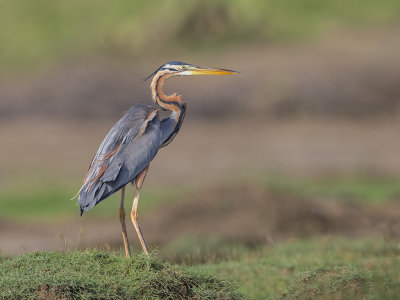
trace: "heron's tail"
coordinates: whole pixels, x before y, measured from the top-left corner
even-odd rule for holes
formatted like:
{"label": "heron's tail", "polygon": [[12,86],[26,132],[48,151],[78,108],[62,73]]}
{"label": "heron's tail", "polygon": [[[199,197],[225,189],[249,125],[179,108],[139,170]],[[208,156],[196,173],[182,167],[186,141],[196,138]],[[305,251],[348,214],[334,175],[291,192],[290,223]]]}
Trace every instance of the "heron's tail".
{"label": "heron's tail", "polygon": [[90,186],[90,190],[86,188],[86,184],[82,187],[77,196],[73,197],[76,198],[78,195],[77,205],[81,206],[80,207],[80,215],[82,215],[84,211],[88,211],[93,207],[112,194],[119,190],[121,188],[116,188],[106,183],[99,181]]}

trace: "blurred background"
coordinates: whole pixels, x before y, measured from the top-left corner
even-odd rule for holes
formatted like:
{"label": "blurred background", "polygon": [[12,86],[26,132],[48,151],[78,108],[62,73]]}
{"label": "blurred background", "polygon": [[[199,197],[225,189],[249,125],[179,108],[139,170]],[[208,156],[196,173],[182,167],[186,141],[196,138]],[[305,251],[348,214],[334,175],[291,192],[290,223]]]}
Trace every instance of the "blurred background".
{"label": "blurred background", "polygon": [[[221,251],[253,248],[286,240],[326,236],[365,237],[391,239],[399,236],[400,160],[400,2],[393,0],[320,1],[316,0],[174,1],[42,1],[15,0],[0,2],[0,202],[0,250],[7,256],[35,250],[56,250],[98,247],[119,250],[122,244],[118,215],[119,193],[108,199],[80,218],[75,200],[70,200],[77,192],[93,155],[107,132],[129,107],[140,101],[151,102],[149,83],[141,80],[162,64],[171,60],[179,60],[198,65],[238,70],[241,74],[233,76],[173,78],[166,83],[165,91],[181,93],[188,107],[185,122],[174,142],[160,151],[150,167],[139,205],[140,222],[149,244],[167,258],[178,260],[202,259],[201,253],[211,253],[216,258]],[[131,242],[139,245],[134,231],[128,225]],[[133,200],[133,188],[129,188],[128,197]]]}

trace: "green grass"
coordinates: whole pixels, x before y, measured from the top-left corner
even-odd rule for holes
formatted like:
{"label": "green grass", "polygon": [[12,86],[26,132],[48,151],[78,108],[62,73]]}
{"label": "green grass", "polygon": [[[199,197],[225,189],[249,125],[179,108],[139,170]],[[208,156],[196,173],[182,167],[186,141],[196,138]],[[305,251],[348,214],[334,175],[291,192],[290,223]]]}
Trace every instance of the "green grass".
{"label": "green grass", "polygon": [[[203,247],[203,257],[190,266],[180,266],[162,262],[155,257],[166,256],[163,248],[149,261],[142,254],[130,259],[112,253],[95,250],[82,252],[38,252],[0,261],[0,298],[27,299],[42,296],[63,296],[68,299],[187,299],[241,299],[247,297],[254,299],[397,299],[400,292],[400,243],[394,240],[388,241],[377,239],[353,239],[327,237],[309,240],[293,240],[256,248],[240,247],[239,255],[233,257],[229,251],[219,251],[220,259],[215,261],[216,240],[202,241],[213,245]],[[184,251],[179,244],[170,245],[169,252],[175,247],[178,260],[184,262],[186,256],[195,255],[200,244],[186,245]],[[219,241],[220,248],[239,247]]]}
{"label": "green grass", "polygon": [[101,0],[95,2],[74,0],[68,1],[51,1],[7,0],[2,2],[0,13],[0,63],[5,74],[45,65],[72,56],[85,56],[93,52],[116,56],[141,57],[152,55],[166,55],[166,48],[175,55],[180,51],[184,53],[213,49],[220,46],[254,43],[258,44],[273,41],[299,40],[337,28],[352,28],[374,26],[389,26],[398,22],[400,15],[400,3],[395,0],[354,0],[350,2],[345,0],[329,1],[308,0],[288,1],[273,0],[223,1],[202,0],[190,1],[176,0],[161,2],[153,0],[147,1],[123,0],[116,2]]}
{"label": "green grass", "polygon": [[219,279],[214,276],[202,271],[185,269],[178,266],[141,256],[136,256],[130,260],[112,253],[96,251],[87,251],[85,252],[67,252],[63,253],[49,252],[37,252],[10,259],[0,264],[0,299],[7,299],[107,299],[244,299],[242,295],[237,292],[237,288],[228,281]]}
{"label": "green grass", "polygon": [[308,299],[312,298],[321,299],[396,299],[400,293],[400,243],[393,241],[385,241],[374,239],[360,240],[337,238],[323,238],[312,240],[295,240],[270,246],[258,251],[252,251],[236,261],[229,261],[195,266],[194,269],[210,272],[222,277],[230,279],[238,283],[243,293],[256,299],[284,298],[289,299]]}

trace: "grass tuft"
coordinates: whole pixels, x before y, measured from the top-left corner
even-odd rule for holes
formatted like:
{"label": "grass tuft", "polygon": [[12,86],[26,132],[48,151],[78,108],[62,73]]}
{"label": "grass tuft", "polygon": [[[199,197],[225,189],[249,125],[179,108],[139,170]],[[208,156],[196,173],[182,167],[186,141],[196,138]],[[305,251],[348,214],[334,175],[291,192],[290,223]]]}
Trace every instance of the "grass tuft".
{"label": "grass tuft", "polygon": [[311,298],[334,299],[353,299],[368,295],[368,285],[371,276],[364,270],[356,267],[348,266],[336,266],[331,268],[323,268],[298,274],[297,279],[290,289],[288,296],[288,299],[307,299]]}
{"label": "grass tuft", "polygon": [[187,270],[181,267],[160,261],[154,258],[149,259],[143,255],[136,256],[130,260],[112,253],[93,250],[82,252],[36,252],[3,261],[0,265],[0,299],[7,299],[240,299],[244,298],[231,282],[219,279],[207,273],[193,270]]}

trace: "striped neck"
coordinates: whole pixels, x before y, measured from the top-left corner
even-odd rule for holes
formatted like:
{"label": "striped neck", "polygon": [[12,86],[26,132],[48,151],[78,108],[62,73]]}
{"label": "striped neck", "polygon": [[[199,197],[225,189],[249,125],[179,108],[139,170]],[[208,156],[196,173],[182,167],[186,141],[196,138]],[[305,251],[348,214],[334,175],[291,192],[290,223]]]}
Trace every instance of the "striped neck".
{"label": "striped neck", "polygon": [[163,72],[158,72],[154,77],[151,84],[151,88],[153,100],[161,109],[171,111],[172,113],[169,117],[163,120],[162,123],[165,124],[172,121],[172,126],[168,126],[168,131],[167,135],[163,141],[161,147],[168,145],[172,141],[179,131],[185,117],[186,105],[181,99],[181,96],[176,94],[169,95],[165,95],[162,89],[165,80],[173,75],[167,71]]}
{"label": "striped neck", "polygon": [[151,85],[152,97],[154,102],[163,110],[169,110],[173,112],[180,113],[185,109],[185,103],[181,100],[181,96],[175,93],[171,95],[167,95],[163,92],[162,88],[165,80],[173,75],[167,71],[159,72],[154,76]]}

